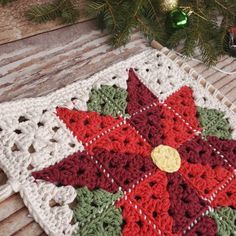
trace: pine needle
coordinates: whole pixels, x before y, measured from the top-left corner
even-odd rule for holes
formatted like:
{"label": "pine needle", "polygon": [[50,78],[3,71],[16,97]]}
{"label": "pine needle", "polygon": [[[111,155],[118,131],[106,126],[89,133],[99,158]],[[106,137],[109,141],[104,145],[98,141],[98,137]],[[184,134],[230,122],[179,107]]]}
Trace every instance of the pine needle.
{"label": "pine needle", "polygon": [[0,4],[3,6],[7,5],[7,4],[12,2],[16,0],[0,0]]}
{"label": "pine needle", "polygon": [[60,19],[62,23],[73,23],[78,19],[79,15],[79,11],[74,6],[71,2],[70,0],[56,0],[54,3],[44,4],[32,6],[26,13],[26,17],[31,21],[35,23],[45,23],[49,21],[54,20],[58,17]]}

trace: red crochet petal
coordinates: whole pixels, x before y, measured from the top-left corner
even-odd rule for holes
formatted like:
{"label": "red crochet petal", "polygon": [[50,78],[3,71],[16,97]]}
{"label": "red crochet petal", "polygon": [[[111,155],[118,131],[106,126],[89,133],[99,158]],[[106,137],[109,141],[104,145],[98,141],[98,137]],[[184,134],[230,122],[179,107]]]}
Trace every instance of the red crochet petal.
{"label": "red crochet petal", "polygon": [[230,207],[236,208],[236,177],[234,177],[234,179],[223,189],[217,193],[216,197],[211,203],[212,206],[216,208],[217,207],[232,206]]}
{"label": "red crochet petal", "polygon": [[209,165],[193,164],[191,164],[185,161],[181,163],[181,167],[180,172],[186,180],[188,182],[196,189],[201,196],[209,198],[215,190],[217,190],[229,177],[231,173],[231,172],[220,166],[216,166],[213,170]]}
{"label": "red crochet petal", "polygon": [[154,94],[140,81],[135,73],[132,69],[130,69],[129,74],[129,78],[127,83],[128,87],[127,89],[128,93],[128,98],[127,111],[130,115],[144,107],[153,103],[154,102],[158,102],[158,101]]}
{"label": "red crochet petal", "polygon": [[90,140],[106,130],[114,126],[122,121],[121,117],[116,119],[114,117],[107,115],[109,116],[103,116],[96,112],[91,112],[74,110],[70,110],[66,108],[57,108],[56,113],[58,116],[66,125],[73,133],[76,137],[84,143],[88,142]]}
{"label": "red crochet petal", "polygon": [[161,119],[163,115],[163,113],[162,109],[159,105],[157,106],[151,107],[151,108],[135,115],[131,117],[129,121],[131,125],[135,127],[144,138],[154,147],[162,143],[163,143],[165,137],[163,133],[164,129],[163,131],[164,126]]}
{"label": "red crochet petal", "polygon": [[75,187],[82,187],[87,186],[91,190],[98,189],[96,188],[101,188],[105,190],[113,193],[118,191],[118,187],[116,183],[112,183],[111,181],[95,163],[91,159],[85,152],[78,152],[74,154],[67,157],[67,158],[56,164],[40,171],[33,172],[32,174],[35,179],[42,179],[49,182],[53,183],[59,186],[63,185],[64,186],[71,185]]}
{"label": "red crochet petal", "polygon": [[169,216],[168,211],[170,204],[169,194],[167,191],[167,182],[166,174],[158,170],[155,174],[147,178],[142,182],[138,185],[135,188],[129,195],[128,193],[128,199],[130,199],[133,204],[138,206],[138,209],[141,209],[147,217],[147,219],[154,223],[161,232],[172,233],[173,218]]}
{"label": "red crochet petal", "polygon": [[126,201],[123,198],[117,205],[118,208],[119,206],[122,210],[123,221],[122,228],[122,236],[139,236],[137,235],[144,236],[144,235],[151,236],[158,236],[158,234],[157,230],[154,230],[153,226],[149,224],[148,223],[144,218],[144,217],[137,212],[137,210]]}
{"label": "red crochet petal", "polygon": [[215,152],[213,150],[206,141],[203,140],[201,136],[196,136],[195,138],[183,144],[178,150],[181,156],[182,160],[180,172],[186,180],[188,182],[198,191],[201,196],[206,197],[210,197],[212,193],[222,185],[232,175],[233,169],[229,167],[229,165]]}
{"label": "red crochet petal", "polygon": [[204,212],[208,209],[207,202],[203,200],[197,195],[196,191],[189,186],[187,184],[177,172],[173,174],[168,174],[168,182],[167,189],[169,193],[170,197],[170,202],[171,204],[168,213],[174,220],[173,227],[173,233],[180,233],[187,229],[194,221],[196,219]]}
{"label": "red crochet petal", "polygon": [[224,156],[230,163],[232,165],[236,168],[236,140],[223,140],[213,136],[209,136],[207,140],[208,140],[211,145],[219,151],[220,151],[220,153],[224,155]]}
{"label": "red crochet petal", "polygon": [[188,140],[194,137],[194,132],[177,116],[173,113],[173,111],[165,107],[163,107],[162,123],[164,135],[164,137],[162,137],[163,141],[163,145],[164,144],[177,148],[182,144]]}
{"label": "red crochet petal", "polygon": [[135,127],[144,138],[154,147],[160,144],[165,144],[176,148],[178,147],[187,140],[193,137],[194,133],[179,117],[175,115],[173,111],[170,110],[166,107],[162,105],[158,104],[158,105],[152,107],[142,112],[132,116],[130,120],[131,125]]}
{"label": "red crochet petal", "polygon": [[200,127],[196,114],[197,114],[196,108],[193,97],[193,92],[189,87],[185,86],[182,87],[182,88],[170,96],[169,96],[165,102],[165,103],[173,109],[182,116],[183,119],[191,125],[191,127],[197,130],[201,130]]}
{"label": "red crochet petal", "polygon": [[185,235],[188,236],[196,236],[200,235],[205,236],[213,236],[217,235],[217,225],[214,219],[210,217],[206,216],[202,218],[201,219],[194,227],[190,229],[192,230],[187,231]]}
{"label": "red crochet petal", "polygon": [[92,154],[96,153],[96,150],[103,149],[107,150],[107,151],[123,153],[129,153],[138,154],[146,156],[150,156],[151,148],[151,146],[146,142],[145,142],[135,129],[128,124],[124,124],[105,135],[100,138],[87,147],[86,147],[88,151]]}
{"label": "red crochet petal", "polygon": [[128,189],[132,187],[132,185],[137,183],[145,174],[153,173],[156,169],[156,167],[153,163],[150,157],[144,157],[140,155],[136,154],[131,154],[113,153],[106,151],[102,151],[97,153],[94,157],[99,163],[101,163],[106,170],[112,177],[122,188],[122,189],[127,191]]}

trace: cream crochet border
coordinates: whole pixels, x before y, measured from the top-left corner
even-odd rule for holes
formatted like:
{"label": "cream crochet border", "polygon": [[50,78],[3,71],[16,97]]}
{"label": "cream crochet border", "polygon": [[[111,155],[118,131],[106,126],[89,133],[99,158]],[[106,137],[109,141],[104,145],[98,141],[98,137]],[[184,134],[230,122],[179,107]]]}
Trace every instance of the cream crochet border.
{"label": "cream crochet border", "polygon": [[[86,102],[88,98],[88,92],[93,86],[98,87],[102,84],[117,84],[121,87],[126,88],[127,73],[125,69],[142,66],[137,73],[143,81],[153,92],[164,100],[169,95],[174,91],[179,89],[183,85],[187,85],[191,86],[196,96],[196,103],[200,106],[218,109],[225,112],[226,116],[229,120],[233,129],[233,138],[236,138],[236,129],[235,111],[236,107],[232,104],[215,88],[210,84],[201,76],[173,52],[164,48],[160,51],[153,49],[148,49],[143,52],[128,59],[112,66],[94,75],[88,79],[76,82],[52,93],[43,97],[24,99],[17,101],[7,102],[0,104],[0,119],[6,120],[10,120],[13,115],[20,114],[26,112],[32,114],[36,113],[40,114],[41,110],[47,108],[52,114],[56,106],[71,106],[71,97],[78,95],[78,91],[82,93],[79,97],[78,104],[72,104],[78,108],[86,110]],[[12,176],[11,171],[9,171],[10,167],[6,165],[6,155],[3,150],[4,143],[0,143],[0,166],[8,176],[9,180],[8,184],[1,189],[0,192],[6,192],[5,198],[13,192],[19,191],[24,200],[24,202],[35,219],[38,222],[48,235],[70,235],[78,227],[75,225],[71,226],[70,221],[72,217],[72,213],[67,204],[71,202],[75,196],[74,188],[66,187],[58,188],[51,184],[39,182],[38,186],[30,176],[30,171],[23,176],[20,182]],[[158,94],[159,90],[165,87],[169,89],[168,80],[164,81],[165,85],[155,85],[153,81],[162,74],[157,71],[151,71],[151,76],[147,76],[144,66],[148,65],[155,69],[159,61],[155,61],[156,54],[162,55],[160,60],[164,65],[161,73],[167,73],[167,65],[171,65],[174,72],[173,82],[179,76],[179,83],[170,87],[170,91],[166,92],[162,95]],[[51,215],[49,204],[44,206],[48,209],[43,212],[41,204],[46,200],[41,196],[46,194],[48,197],[46,203],[53,199],[57,202],[63,203],[63,213],[67,218],[60,217],[51,221],[50,217],[54,217],[58,215],[59,210],[55,212]],[[64,131],[68,133],[69,138],[73,139],[72,135],[64,126]],[[113,81],[110,76],[115,74],[119,77]],[[55,227],[57,224],[65,224],[65,228]],[[82,150],[81,144],[78,142],[75,147]],[[207,101],[203,101],[199,98],[204,95],[207,99]],[[62,195],[63,201],[60,200],[57,191]],[[55,159],[54,162],[60,161],[60,159]],[[40,163],[38,169],[43,167]],[[60,127],[64,125],[60,124]],[[47,163],[43,165],[47,166]]]}

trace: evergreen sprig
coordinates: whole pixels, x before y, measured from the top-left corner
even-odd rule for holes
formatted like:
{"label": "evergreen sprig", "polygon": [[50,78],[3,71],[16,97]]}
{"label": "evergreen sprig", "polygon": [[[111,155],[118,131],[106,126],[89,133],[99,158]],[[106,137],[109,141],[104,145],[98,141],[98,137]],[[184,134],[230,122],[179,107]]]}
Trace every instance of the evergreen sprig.
{"label": "evergreen sprig", "polygon": [[[189,14],[189,24],[186,28],[175,30],[171,29],[167,23],[169,13],[164,11],[161,6],[164,4],[165,0],[88,0],[88,14],[95,17],[101,30],[107,29],[111,36],[111,41],[113,46],[118,47],[128,42],[133,31],[138,30],[142,31],[148,38],[157,40],[164,45],[173,48],[182,44],[184,53],[189,56],[193,55],[196,48],[200,50],[205,63],[210,65],[216,62],[218,57],[226,52],[223,50],[225,43],[225,36],[229,26],[236,25],[236,0],[178,0],[178,7]],[[27,12],[27,16],[32,22],[41,23],[60,18],[63,23],[71,23],[75,22],[79,15],[78,9],[72,4],[71,0],[56,0],[52,3],[34,6]],[[5,2],[14,1],[12,0],[0,0],[0,3]],[[218,16],[222,17],[222,21],[218,20]]]}
{"label": "evergreen sprig", "polygon": [[[236,24],[236,0],[179,0],[179,8],[190,14],[189,19],[189,24],[186,28],[177,30],[171,30],[166,23],[168,19],[168,12],[163,12],[161,9],[161,3],[166,0],[89,0],[89,12],[97,18],[100,28],[102,29],[106,28],[112,35],[111,40],[113,45],[117,47],[127,43],[133,30],[137,29],[143,32],[148,38],[155,39],[166,46],[173,47],[183,44],[183,51],[187,56],[192,56],[196,47],[201,51],[204,62],[209,65],[215,63],[217,60],[218,56],[224,54],[224,49],[223,51],[225,35],[229,26]],[[218,23],[218,15],[223,18],[222,22]]]}
{"label": "evergreen sprig", "polygon": [[16,0],[0,0],[0,5],[4,6],[7,5],[7,4],[12,2]]}
{"label": "evergreen sprig", "polygon": [[79,16],[79,12],[78,8],[74,6],[72,2],[69,0],[56,0],[52,3],[44,4],[32,6],[26,13],[27,18],[31,21],[37,23],[44,23],[55,19],[58,18],[60,19],[62,23],[73,23],[77,20]]}

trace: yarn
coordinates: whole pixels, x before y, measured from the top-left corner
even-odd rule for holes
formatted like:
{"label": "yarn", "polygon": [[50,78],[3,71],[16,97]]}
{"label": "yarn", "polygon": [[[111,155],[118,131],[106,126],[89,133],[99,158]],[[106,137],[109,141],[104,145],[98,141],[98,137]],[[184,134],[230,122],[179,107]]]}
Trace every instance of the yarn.
{"label": "yarn", "polygon": [[235,222],[236,220],[236,210],[233,209],[229,207],[224,207],[216,210],[215,212],[211,213],[211,217],[214,218],[217,224],[218,231],[217,229],[218,236],[219,235],[230,236],[235,234],[236,230],[236,226]]}
{"label": "yarn", "polygon": [[[6,173],[11,183],[17,183],[17,188],[9,187],[1,196],[5,197],[13,191],[19,191],[32,216],[42,227],[48,235],[130,235],[134,236],[149,235],[177,236],[182,235],[213,235],[232,231],[226,219],[222,228],[216,226],[217,219],[210,214],[224,207],[234,210],[236,206],[236,161],[235,152],[236,124],[234,115],[223,100],[217,100],[218,94],[206,81],[199,77],[195,80],[183,73],[179,67],[165,56],[163,52],[148,51],[111,67],[87,80],[80,81],[45,97],[9,103],[0,105],[0,165]],[[159,145],[164,145],[178,153],[181,160],[180,168],[175,168],[175,173],[167,173],[165,168],[154,164],[152,154]],[[154,156],[154,161],[159,162],[163,156],[160,151],[159,156]],[[232,215],[224,213],[228,218]]]}
{"label": "yarn", "polygon": [[183,87],[174,93],[169,96],[166,100],[165,103],[178,113],[185,121],[189,123],[192,128],[196,130],[200,130],[199,126],[199,122],[196,116],[197,111],[194,103],[193,92],[188,86],[183,86]]}
{"label": "yarn", "polygon": [[209,143],[213,146],[213,148],[217,149],[230,163],[232,165],[236,168],[236,141],[234,140],[226,140],[218,139],[218,138],[213,136],[209,136],[207,139]]}
{"label": "yarn", "polygon": [[[217,226],[215,220],[207,216],[206,216],[202,218],[202,220],[195,225],[194,226],[193,228],[189,230],[186,234],[188,236],[202,235],[203,236],[213,236],[217,235]],[[224,234],[220,234],[221,236],[226,235]]]}
{"label": "yarn", "polygon": [[122,221],[121,210],[116,208],[113,202],[123,195],[121,193],[113,194],[107,192],[103,190],[98,190],[90,191],[86,188],[80,188],[76,190],[77,194],[76,199],[76,207],[73,209],[75,221],[79,222],[79,229],[75,235],[79,235],[83,236],[88,235],[107,235],[116,236],[121,235],[121,223]]}
{"label": "yarn", "polygon": [[210,109],[198,107],[197,109],[198,111],[198,118],[202,128],[203,129],[202,134],[205,137],[210,135],[215,136],[219,137],[217,138],[227,139],[231,138],[230,127],[229,120],[228,122],[225,118],[225,114],[215,109]]}
{"label": "yarn", "polygon": [[[105,104],[104,107],[109,107],[100,96],[104,91],[108,92],[109,102],[113,99],[118,88],[102,87],[97,90],[92,90],[88,104],[91,110],[99,111],[102,113],[72,110],[65,108],[57,108],[57,115],[84,145],[87,152],[78,152],[55,165],[32,174],[37,179],[43,179],[58,185],[71,185],[77,187],[88,187],[92,194],[98,191],[108,191],[108,194],[117,194],[121,189],[125,196],[117,201],[116,206],[122,209],[122,214],[125,219],[122,224],[114,224],[122,228],[122,234],[135,235],[131,231],[141,234],[152,230],[146,225],[146,221],[158,230],[158,234],[163,232],[167,235],[180,234],[187,230],[189,235],[194,232],[198,232],[213,235],[216,231],[216,225],[211,218],[202,217],[210,205],[214,206],[219,204],[220,194],[215,195],[221,187],[226,185],[234,170],[224,158],[231,160],[234,149],[222,157],[213,147],[217,141],[222,145],[216,145],[223,151],[228,151],[225,147],[229,142],[220,140],[216,137],[210,137],[206,140],[199,134],[201,130],[191,89],[185,85],[161,103],[135,75],[134,71],[130,69],[128,82],[127,111],[129,115],[124,118],[118,117],[117,107],[114,103],[115,110],[109,109],[105,111],[101,109],[101,104]],[[87,221],[80,231],[81,234],[107,232],[95,216],[94,225]],[[203,135],[210,133],[204,126],[208,119],[212,120],[211,112],[202,109],[200,123],[203,128]],[[210,228],[207,232],[201,226],[205,223]],[[76,219],[79,223],[88,216],[82,216]],[[85,210],[89,215],[97,215],[89,210]],[[122,101],[124,116],[126,103]],[[143,216],[139,218],[134,211],[138,212]],[[103,212],[100,216],[107,219]],[[80,207],[76,211],[80,216]],[[98,205],[94,211],[99,211]],[[222,118],[222,112],[218,117]],[[109,210],[108,215],[112,218]]]}
{"label": "yarn", "polygon": [[155,102],[158,102],[158,100],[155,96],[138,78],[133,69],[130,69],[129,72],[129,77],[127,83],[128,89],[127,87],[128,95],[127,101],[128,103],[127,108],[127,112],[131,115],[136,112],[137,112],[142,108],[146,106],[150,105]]}
{"label": "yarn", "polygon": [[93,89],[91,90],[89,99],[87,103],[88,111],[95,111],[101,114],[106,115],[110,115],[114,117],[117,117],[117,115],[124,115],[127,104],[126,100],[127,98],[127,91],[124,89],[115,86],[111,86],[103,85],[98,89]]}
{"label": "yarn", "polygon": [[172,173],[178,171],[181,165],[181,159],[179,154],[177,150],[168,146],[164,145],[159,145],[159,146],[153,149],[151,153],[151,156],[153,161],[158,168],[169,173]]}
{"label": "yarn", "polygon": [[70,185],[76,187],[87,187],[92,190],[99,188],[106,190],[110,192],[117,192],[118,188],[117,183],[112,183],[98,166],[91,159],[85,152],[77,152],[58,163],[53,166],[48,167],[40,171],[34,172],[32,174],[35,179],[42,179],[49,182],[53,183],[58,186],[65,186]]}

